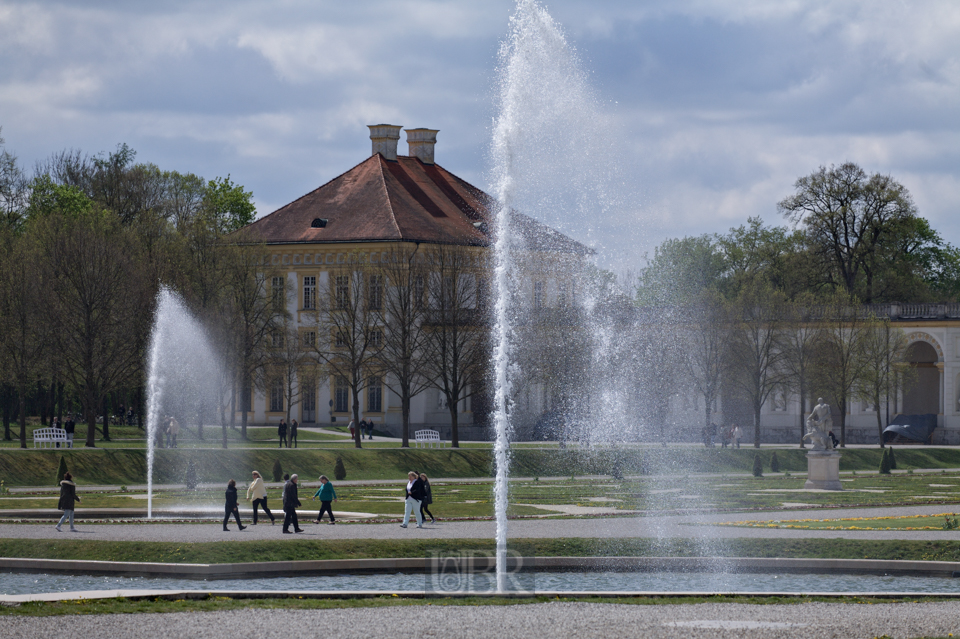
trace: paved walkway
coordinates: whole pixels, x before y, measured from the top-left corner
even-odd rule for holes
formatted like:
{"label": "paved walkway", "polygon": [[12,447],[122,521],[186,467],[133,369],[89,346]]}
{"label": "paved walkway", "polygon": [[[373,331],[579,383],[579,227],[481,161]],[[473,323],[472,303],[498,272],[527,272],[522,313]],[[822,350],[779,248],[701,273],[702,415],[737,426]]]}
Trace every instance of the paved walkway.
{"label": "paved walkway", "polygon": [[[960,507],[924,505],[893,508],[845,509],[643,517],[620,517],[581,519],[526,519],[509,521],[508,533],[511,538],[557,538],[568,537],[591,538],[686,538],[707,540],[731,538],[814,538],[936,540],[960,540],[960,531],[838,531],[750,528],[702,525],[717,522],[759,520],[927,515],[960,511]],[[123,541],[162,541],[197,542],[301,538],[324,539],[491,539],[495,537],[495,523],[491,521],[467,521],[428,523],[420,530],[412,523],[406,530],[395,524],[340,523],[334,526],[312,524],[313,511],[305,511],[300,519],[304,534],[282,535],[280,523],[272,527],[267,520],[240,532],[231,521],[231,532],[223,532],[220,523],[195,523],[77,524],[81,533],[57,532],[54,527],[55,520],[42,524],[0,524],[0,538],[29,538],[33,539],[72,538]]]}
{"label": "paved walkway", "polygon": [[71,617],[0,617],[0,634],[7,639],[30,639],[68,635],[83,637],[114,637],[133,636],[143,639],[185,637],[266,639],[308,636],[362,637],[500,639],[505,637],[610,638],[614,637],[744,639],[814,638],[941,637],[960,633],[960,602],[858,605],[819,603],[796,605],[754,605],[708,603],[693,605],[624,605],[556,602],[549,603],[500,606],[414,606],[350,608],[323,610],[262,610],[250,609],[220,612],[119,615],[79,615]]}

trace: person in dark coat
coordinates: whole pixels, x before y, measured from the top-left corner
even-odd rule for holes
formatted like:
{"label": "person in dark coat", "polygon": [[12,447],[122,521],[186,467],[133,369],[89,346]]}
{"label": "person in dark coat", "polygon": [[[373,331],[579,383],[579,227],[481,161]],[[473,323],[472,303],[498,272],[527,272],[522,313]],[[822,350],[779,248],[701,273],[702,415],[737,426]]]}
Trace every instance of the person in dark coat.
{"label": "person in dark coat", "polygon": [[62,532],[61,527],[66,520],[69,520],[70,528],[70,532],[78,532],[78,529],[74,527],[74,516],[75,502],[79,502],[80,498],[76,493],[76,485],[72,480],[72,473],[66,472],[63,479],[60,483],[60,496],[58,504],[58,509],[63,511],[63,514],[56,526],[57,532]]}
{"label": "person in dark coat", "polygon": [[304,531],[299,526],[296,510],[301,504],[298,498],[298,474],[293,474],[284,486],[283,499],[283,507],[285,515],[283,527],[283,533],[288,534],[292,534],[289,529],[291,522],[294,528],[294,532],[299,533]]}
{"label": "person in dark coat", "polygon": [[420,505],[421,520],[425,520],[426,515],[431,518],[431,524],[436,522],[435,518],[430,511],[428,507],[432,502],[432,490],[428,478],[423,472],[419,476],[424,485],[424,497]]}
{"label": "person in dark coat", "polygon": [[64,429],[66,433],[67,439],[67,448],[73,448],[73,444],[76,424],[72,417],[68,417],[67,421],[65,422]]}
{"label": "person in dark coat", "polygon": [[293,448],[297,448],[297,441],[298,429],[299,425],[296,419],[293,419],[290,425],[289,430],[289,440],[288,447],[289,449],[289,444],[293,444]]}
{"label": "person in dark coat", "polygon": [[425,494],[424,485],[418,474],[411,470],[408,474],[408,481],[405,492],[405,506],[403,522],[400,527],[406,528],[408,524],[411,513],[414,513],[417,521],[417,528],[422,528],[423,520],[423,516],[420,510],[420,506]]}
{"label": "person in dark coat", "polygon": [[287,425],[284,419],[281,420],[278,426],[278,434],[280,442],[278,447],[283,448],[287,443]]}
{"label": "person in dark coat", "polygon": [[247,527],[242,525],[239,515],[238,506],[238,495],[235,480],[230,479],[225,494],[226,499],[225,504],[225,516],[223,522],[223,531],[229,531],[227,525],[231,514],[235,517],[238,526],[241,531]]}

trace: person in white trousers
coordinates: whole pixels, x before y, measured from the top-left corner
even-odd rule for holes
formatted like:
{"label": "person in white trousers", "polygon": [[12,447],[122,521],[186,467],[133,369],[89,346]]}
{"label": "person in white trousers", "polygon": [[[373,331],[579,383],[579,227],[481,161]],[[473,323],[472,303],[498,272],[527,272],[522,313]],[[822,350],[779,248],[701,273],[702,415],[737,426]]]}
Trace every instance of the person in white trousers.
{"label": "person in white trousers", "polygon": [[423,528],[423,521],[420,509],[421,503],[425,495],[425,488],[423,482],[420,478],[418,473],[411,471],[408,474],[408,481],[405,492],[405,506],[403,522],[400,527],[407,528],[411,513],[414,512],[417,522],[417,528]]}

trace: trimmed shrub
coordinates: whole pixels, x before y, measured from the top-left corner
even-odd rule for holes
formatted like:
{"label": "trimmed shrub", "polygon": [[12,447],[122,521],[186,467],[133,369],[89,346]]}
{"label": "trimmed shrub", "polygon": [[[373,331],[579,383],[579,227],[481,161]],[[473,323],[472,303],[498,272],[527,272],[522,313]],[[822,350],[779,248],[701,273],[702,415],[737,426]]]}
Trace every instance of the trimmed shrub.
{"label": "trimmed shrub", "polygon": [[60,459],[57,474],[56,483],[59,487],[60,482],[64,479],[64,476],[68,471],[64,456],[61,456]]}
{"label": "trimmed shrub", "polygon": [[280,460],[276,459],[273,466],[272,470],[273,480],[275,482],[281,482],[283,479],[283,471]]}
{"label": "trimmed shrub", "polygon": [[778,458],[776,452],[774,451],[771,458],[770,464],[770,468],[771,472],[776,473],[780,472],[780,466]]}
{"label": "trimmed shrub", "polygon": [[763,468],[761,459],[759,453],[755,453],[752,472],[754,477],[762,477],[763,475],[762,470]]}
{"label": "trimmed shrub", "polygon": [[879,474],[890,474],[891,470],[889,448],[885,448],[883,453],[881,459],[879,466]]}
{"label": "trimmed shrub", "polygon": [[187,466],[184,479],[187,488],[193,490],[197,488],[199,481],[197,470],[194,461],[190,460]]}
{"label": "trimmed shrub", "polygon": [[334,475],[337,480],[340,481],[346,478],[346,472],[342,457],[338,456],[336,460],[334,471]]}
{"label": "trimmed shrub", "polygon": [[890,462],[890,469],[893,470],[897,469],[897,465],[893,447],[888,447]]}

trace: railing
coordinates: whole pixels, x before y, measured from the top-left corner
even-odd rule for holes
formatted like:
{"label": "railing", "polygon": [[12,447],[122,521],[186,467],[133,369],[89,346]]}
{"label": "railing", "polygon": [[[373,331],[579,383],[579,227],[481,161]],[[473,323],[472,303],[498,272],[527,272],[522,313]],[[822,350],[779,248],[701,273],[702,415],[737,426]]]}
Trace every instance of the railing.
{"label": "railing", "polygon": [[888,317],[892,319],[921,319],[925,320],[948,319],[960,319],[960,303],[916,303],[912,304],[890,303],[888,304],[872,304],[865,307],[879,317]]}

